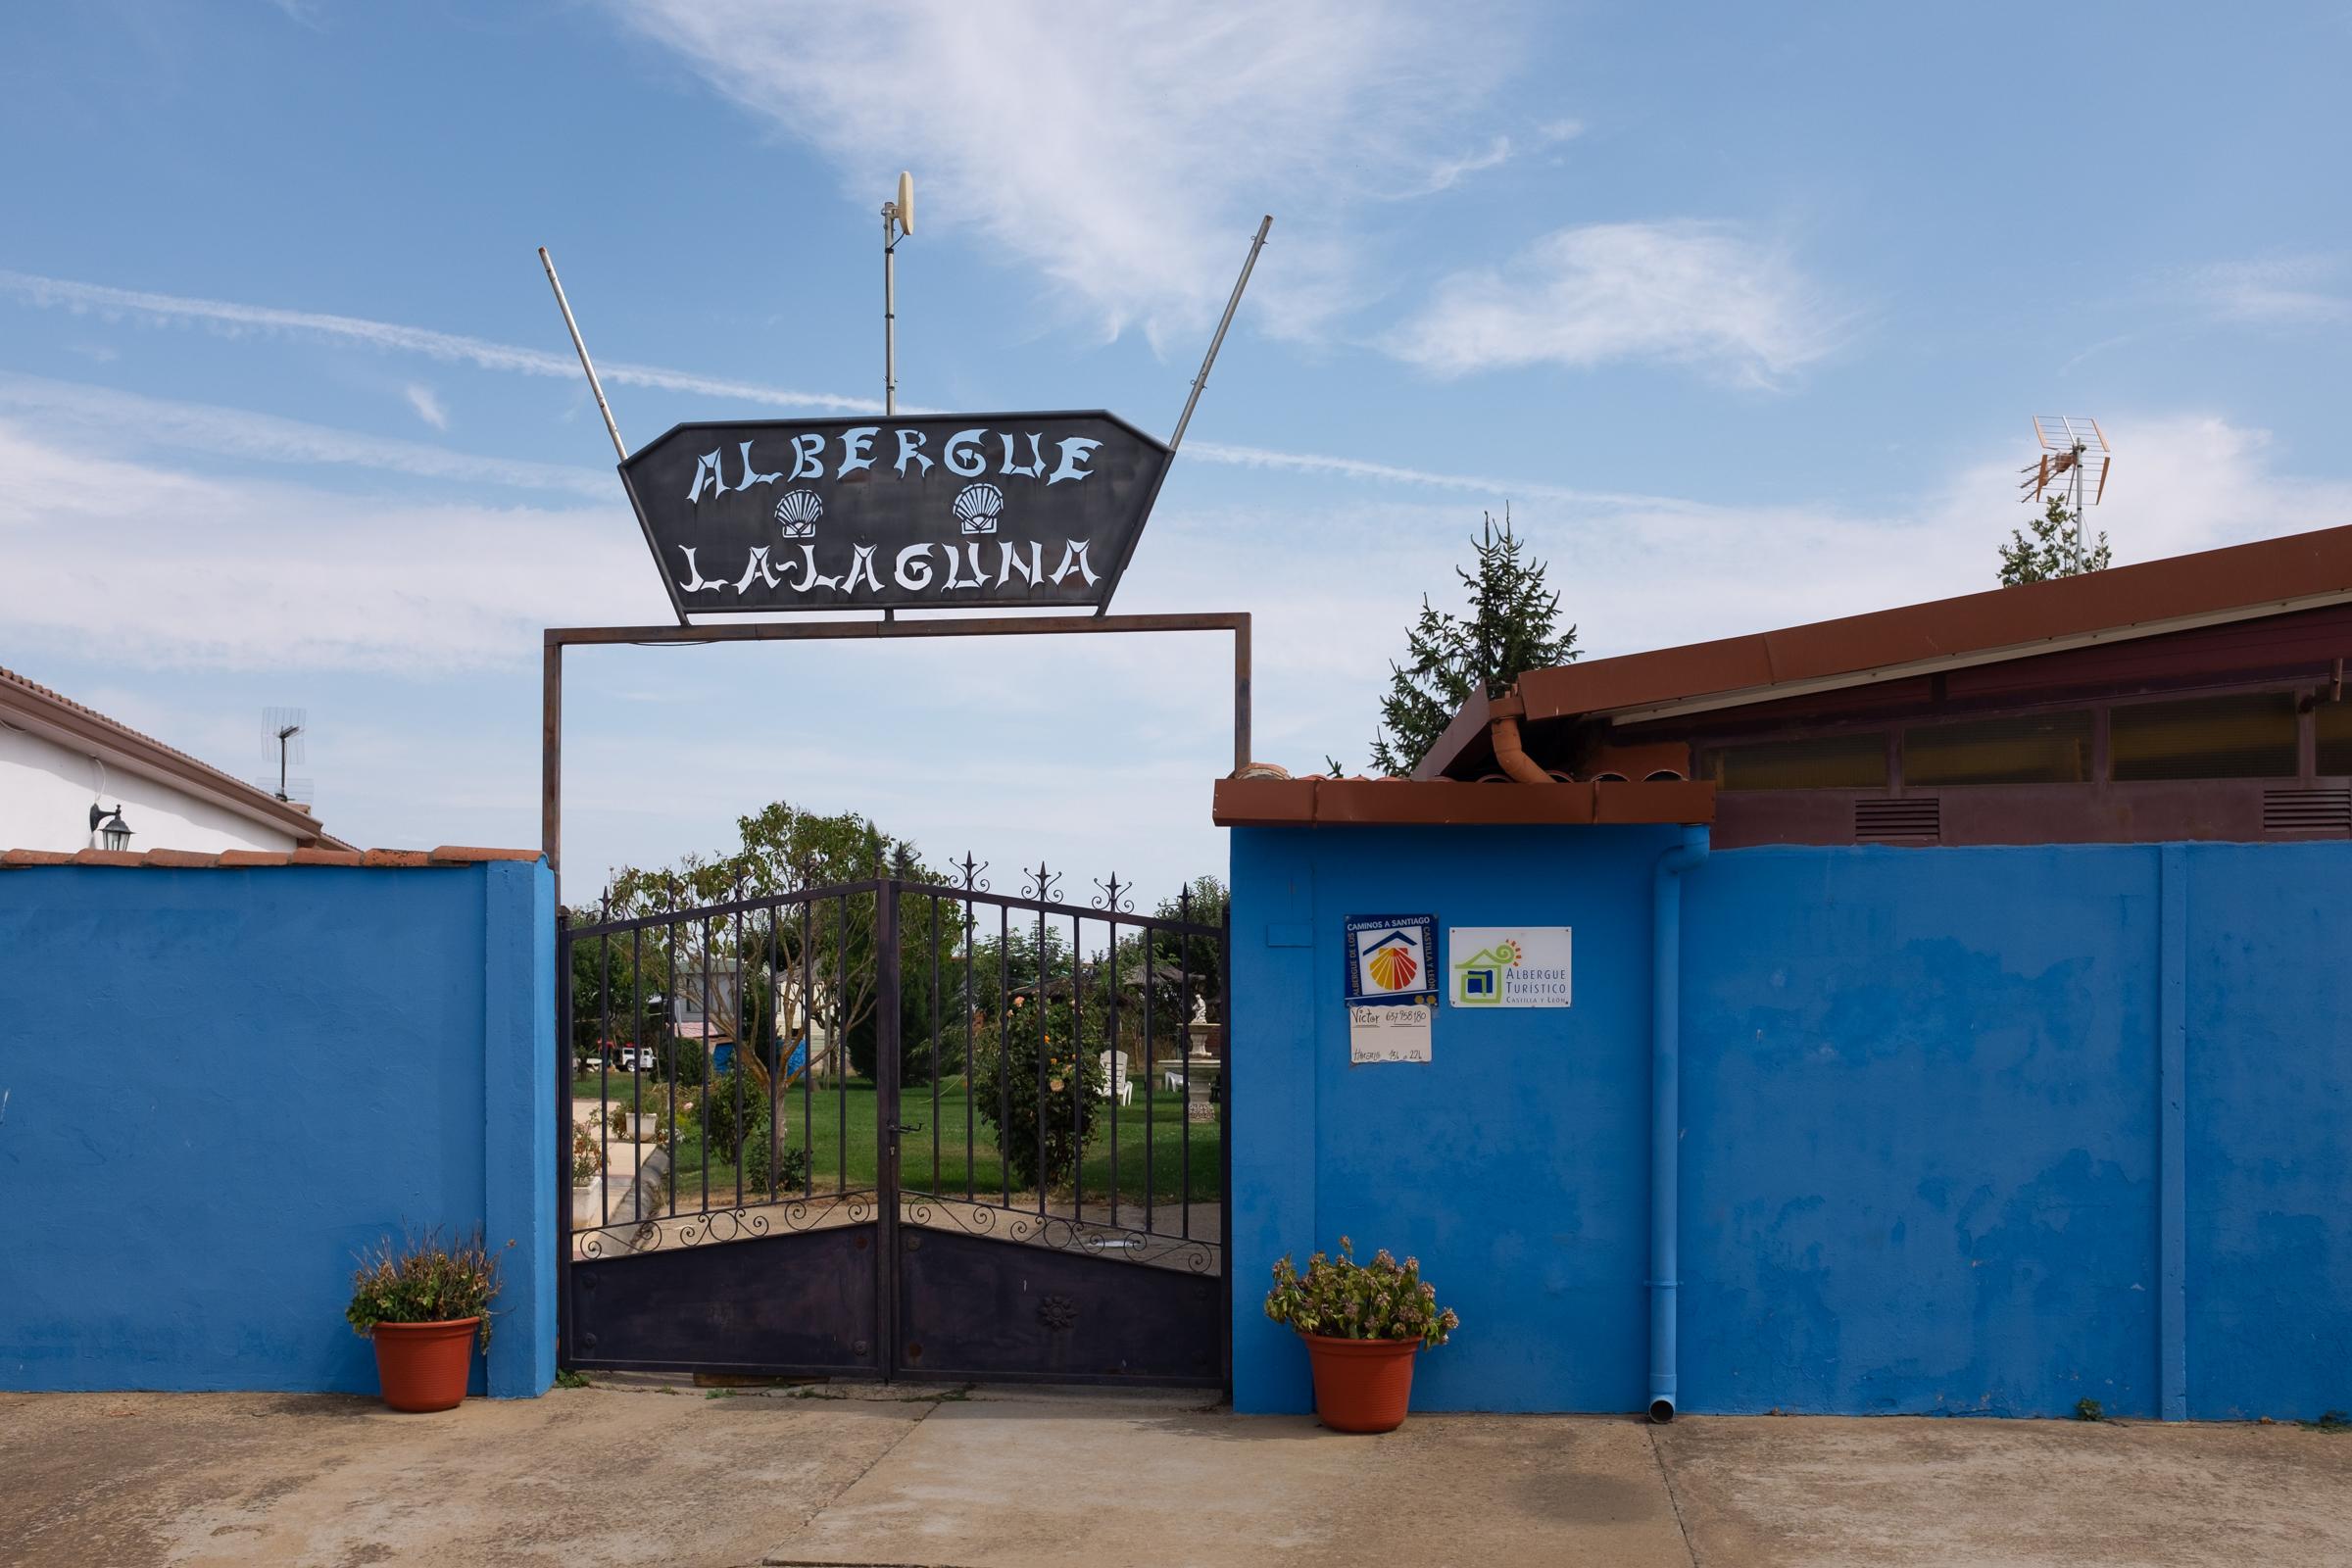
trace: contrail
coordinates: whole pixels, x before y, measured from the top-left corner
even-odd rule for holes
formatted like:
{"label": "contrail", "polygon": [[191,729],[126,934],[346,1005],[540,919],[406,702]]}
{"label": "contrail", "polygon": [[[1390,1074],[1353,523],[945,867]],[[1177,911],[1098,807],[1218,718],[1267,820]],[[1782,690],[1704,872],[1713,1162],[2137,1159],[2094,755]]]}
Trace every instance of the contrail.
{"label": "contrail", "polygon": [[[487,369],[568,379],[579,374],[574,357],[467,336],[339,315],[290,310],[122,289],[0,270],[0,288],[39,307],[162,319],[204,321],[221,325],[362,344]],[[879,413],[880,401],[716,378],[668,368],[620,363],[599,366],[604,377],[616,383],[694,392],[782,408],[824,408],[849,413]]]}
{"label": "contrail", "polygon": [[[360,344],[490,370],[569,379],[579,372],[573,356],[368,318],[138,291],[0,270],[0,289],[37,306],[116,316],[209,322],[233,330],[250,329]],[[1674,498],[1587,491],[1539,481],[1432,471],[1350,458],[1196,441],[1183,450],[1199,460],[1227,466],[1328,475],[1376,483],[1551,501],[1587,507],[1704,510]],[[622,363],[599,366],[606,378],[615,383],[689,392],[783,409],[822,409],[854,414],[880,414],[882,405],[875,400],[725,379],[668,368]]]}

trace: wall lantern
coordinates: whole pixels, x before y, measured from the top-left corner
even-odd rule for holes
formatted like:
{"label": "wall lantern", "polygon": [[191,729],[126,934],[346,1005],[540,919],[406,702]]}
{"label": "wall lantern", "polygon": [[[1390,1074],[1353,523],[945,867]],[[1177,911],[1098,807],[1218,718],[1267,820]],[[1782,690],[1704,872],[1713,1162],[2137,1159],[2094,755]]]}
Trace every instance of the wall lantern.
{"label": "wall lantern", "polygon": [[95,804],[90,808],[89,824],[91,832],[103,838],[103,847],[109,851],[122,851],[127,849],[132,834],[122,814],[122,808],[119,803],[110,813],[106,808]]}

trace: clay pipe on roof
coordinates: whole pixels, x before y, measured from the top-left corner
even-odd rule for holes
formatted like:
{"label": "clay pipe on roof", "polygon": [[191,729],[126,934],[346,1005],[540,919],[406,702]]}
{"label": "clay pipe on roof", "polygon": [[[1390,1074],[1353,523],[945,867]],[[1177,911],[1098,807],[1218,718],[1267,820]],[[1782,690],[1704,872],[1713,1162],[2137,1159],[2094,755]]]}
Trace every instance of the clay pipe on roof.
{"label": "clay pipe on roof", "polygon": [[1518,719],[1525,714],[1525,705],[1515,686],[1489,704],[1489,724],[1492,747],[1498,765],[1507,778],[1518,783],[1548,784],[1554,782],[1551,775],[1527,756],[1521,741]]}

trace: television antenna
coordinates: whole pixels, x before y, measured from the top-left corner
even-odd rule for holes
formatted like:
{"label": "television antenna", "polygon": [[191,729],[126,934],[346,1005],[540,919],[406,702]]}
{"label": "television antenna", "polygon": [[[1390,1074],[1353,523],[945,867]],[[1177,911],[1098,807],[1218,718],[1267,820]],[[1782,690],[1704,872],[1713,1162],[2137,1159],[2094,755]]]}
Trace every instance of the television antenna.
{"label": "television antenna", "polygon": [[912,232],[913,199],[910,173],[903,171],[899,176],[895,199],[884,203],[881,209],[884,237],[885,314],[885,416],[895,416],[895,249],[899,239]]}
{"label": "television antenna", "polygon": [[266,742],[275,746],[277,754],[277,778],[274,794],[279,801],[290,803],[299,800],[310,805],[311,780],[288,778],[288,763],[307,760],[307,754],[303,738],[307,731],[307,714],[304,709],[271,707],[264,710]]}
{"label": "television antenna", "polygon": [[2040,502],[2050,486],[2061,485],[2067,493],[2072,525],[2070,545],[2075,571],[2081,572],[2085,566],[2083,516],[2086,481],[2091,486],[2087,504],[2100,504],[2111,466],[2112,450],[2096,420],[2085,416],[2034,416],[2033,421],[2040,450],[2036,462],[2024,468],[2021,501]]}

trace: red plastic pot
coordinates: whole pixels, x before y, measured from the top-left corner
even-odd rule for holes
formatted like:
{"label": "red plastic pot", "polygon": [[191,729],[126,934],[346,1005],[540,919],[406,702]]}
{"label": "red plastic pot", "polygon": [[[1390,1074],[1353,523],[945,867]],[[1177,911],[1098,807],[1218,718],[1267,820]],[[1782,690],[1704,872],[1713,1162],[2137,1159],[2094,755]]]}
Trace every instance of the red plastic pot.
{"label": "red plastic pot", "polygon": [[432,1412],[456,1408],[466,1396],[474,1342],[482,1320],[478,1317],[426,1323],[376,1323],[371,1332],[383,1399],[391,1409],[408,1412]]}
{"label": "red plastic pot", "polygon": [[1407,1415],[1415,1357],[1420,1347],[1420,1340],[1357,1340],[1300,1333],[1309,1352],[1318,1418],[1331,1430],[1352,1433],[1384,1433],[1397,1428]]}

